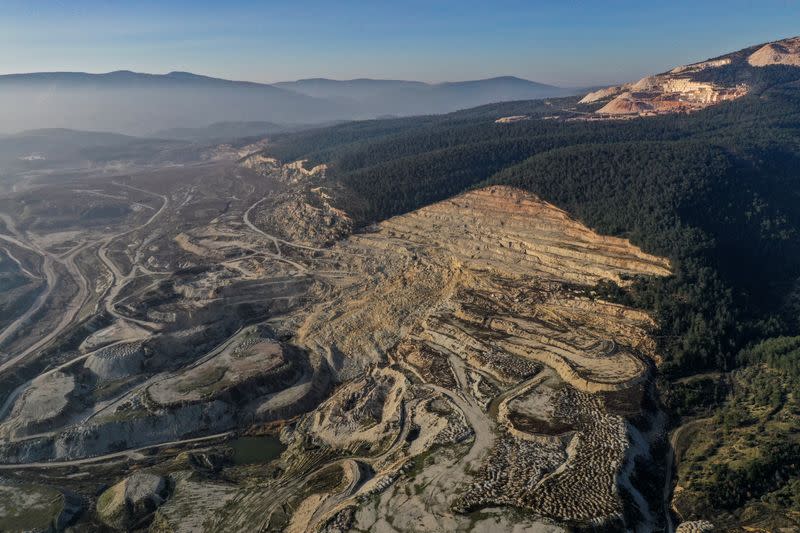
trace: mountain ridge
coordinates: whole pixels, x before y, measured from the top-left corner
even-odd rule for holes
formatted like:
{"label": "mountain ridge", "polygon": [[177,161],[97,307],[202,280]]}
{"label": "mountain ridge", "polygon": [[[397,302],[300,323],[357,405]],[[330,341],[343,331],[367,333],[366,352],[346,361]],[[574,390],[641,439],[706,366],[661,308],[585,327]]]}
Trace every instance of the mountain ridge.
{"label": "mountain ridge", "polygon": [[425,114],[438,114],[495,102],[559,96],[577,92],[510,76],[434,84],[413,81],[360,79],[352,80],[335,80],[317,78],[272,84],[222,79],[183,71],[156,74],[118,70],[106,73],[60,72],[37,72],[0,75],[0,122],[5,133],[27,129],[52,128],[110,131],[133,135],[147,135],[152,132],[182,128],[203,128],[218,122],[268,122],[283,125],[322,124],[336,121]]}
{"label": "mountain ridge", "polygon": [[313,78],[288,82],[278,82],[275,86],[309,96],[334,101],[344,105],[354,105],[370,116],[390,115],[401,116],[442,113],[474,107],[480,105],[505,101],[525,100],[573,95],[580,93],[580,89],[562,88],[513,76],[498,76],[484,79],[434,83],[405,80],[386,80],[366,78],[347,80],[336,80],[325,78]]}
{"label": "mountain ridge", "polygon": [[755,90],[779,83],[796,81],[800,76],[800,69],[796,74],[764,73],[769,69],[785,70],[800,67],[800,35],[779,40],[749,46],[739,50],[701,61],[675,67],[662,73],[646,76],[637,81],[592,91],[580,100],[581,104],[603,103],[594,113],[602,116],[611,117],[642,116],[696,111],[721,102],[738,99]]}

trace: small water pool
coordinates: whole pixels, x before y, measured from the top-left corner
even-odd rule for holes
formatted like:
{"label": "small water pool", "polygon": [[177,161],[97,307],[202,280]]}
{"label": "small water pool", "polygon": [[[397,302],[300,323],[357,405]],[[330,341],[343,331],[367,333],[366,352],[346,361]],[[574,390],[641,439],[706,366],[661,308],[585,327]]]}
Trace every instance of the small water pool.
{"label": "small water pool", "polygon": [[244,436],[231,441],[230,445],[233,450],[233,460],[235,464],[240,465],[263,463],[276,459],[284,451],[285,447],[276,436]]}

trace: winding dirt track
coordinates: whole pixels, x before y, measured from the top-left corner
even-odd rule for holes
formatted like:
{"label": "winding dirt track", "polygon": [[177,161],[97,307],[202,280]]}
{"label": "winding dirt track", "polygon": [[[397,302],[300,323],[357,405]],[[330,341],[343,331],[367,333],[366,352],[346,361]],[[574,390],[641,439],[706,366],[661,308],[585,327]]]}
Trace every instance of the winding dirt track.
{"label": "winding dirt track", "polygon": [[4,247],[0,247],[0,251],[1,250],[14,262],[15,262],[19,269],[27,276],[34,279],[42,279],[41,276],[35,274],[26,269],[20,260],[14,256],[12,252],[8,248]]}
{"label": "winding dirt track", "polygon": [[35,469],[40,469],[59,468],[82,465],[88,465],[99,462],[106,462],[126,457],[133,459],[144,457],[141,452],[147,450],[152,450],[171,446],[175,446],[224,438],[233,434],[233,432],[225,432],[218,434],[200,437],[179,440],[156,444],[138,448],[126,450],[109,454],[81,459],[66,461],[42,462],[15,464],[0,464],[0,470]]}
{"label": "winding dirt track", "polygon": [[134,264],[129,274],[123,274],[112,259],[108,257],[108,248],[113,241],[128,234],[145,228],[158,218],[165,210],[169,204],[169,200],[167,196],[116,182],[112,182],[115,186],[123,187],[157,197],[162,200],[162,205],[149,219],[139,226],[130,229],[110,236],[103,239],[97,254],[99,258],[109,270],[114,280],[102,299],[106,311],[119,320],[135,323],[149,329],[156,326],[152,323],[124,316],[115,310],[116,297],[125,285],[136,276],[139,266]]}
{"label": "winding dirt track", "polygon": [[279,244],[283,244],[287,246],[315,251],[325,251],[325,250],[297,244],[283,240],[265,232],[256,226],[250,221],[249,216],[252,210],[268,198],[262,198],[250,206],[243,214],[243,222],[253,231],[271,240],[276,248],[277,253],[273,254],[265,251],[259,252],[272,258],[286,263],[298,269],[300,272],[305,273],[308,271],[307,267],[289,259],[283,256]]}
{"label": "winding dirt track", "polygon": [[[70,301],[60,321],[46,336],[24,350],[0,364],[0,373],[5,372],[38,350],[44,347],[72,323],[89,298],[89,283],[75,262],[76,255],[88,246],[96,243],[85,242],[70,250],[64,258],[60,258],[37,245],[18,231],[12,218],[6,214],[0,214],[0,217],[15,236],[0,234],[0,238],[32,251],[43,258],[43,268],[47,287],[32,306],[24,314],[5,329],[0,336],[0,346],[10,338],[36,313],[41,309],[49,298],[57,281],[52,263],[57,262],[64,266],[78,286],[78,292]],[[122,320],[128,320],[152,327],[152,324],[124,317],[115,312],[113,303],[114,299],[123,286],[135,273],[136,267],[125,277],[107,255],[107,247],[115,239],[143,228],[152,223],[164,210],[169,202],[166,196],[130,186],[113,182],[117,185],[162,198],[163,203],[160,209],[141,225],[103,239],[98,251],[98,256],[109,269],[115,279],[112,287],[107,293],[105,299],[106,309],[113,315]]]}
{"label": "winding dirt track", "polygon": [[88,282],[75,263],[75,255],[85,247],[86,243],[78,246],[71,250],[65,259],[63,260],[31,243],[30,249],[43,257],[43,268],[47,285],[46,289],[37,299],[33,306],[5,330],[0,337],[0,345],[10,338],[36,313],[42,308],[51,294],[57,280],[53,266],[54,261],[61,263],[67,270],[78,285],[78,292],[69,302],[63,316],[56,326],[44,337],[15,356],[3,362],[0,366],[0,373],[4,372],[47,344],[72,323],[79,312],[89,297]]}
{"label": "winding dirt track", "polygon": [[[464,481],[469,475],[465,469],[465,465],[473,469],[477,469],[484,457],[491,449],[495,440],[494,423],[481,408],[471,395],[458,392],[430,383],[424,383],[425,387],[446,397],[453,402],[464,415],[474,434],[474,439],[466,455],[449,465],[444,465],[442,472],[431,480],[444,492]],[[328,498],[315,512],[308,523],[309,529],[313,531],[338,512],[356,501],[358,494],[358,484],[351,481],[341,492]],[[374,457],[359,457],[346,459],[354,463],[355,458],[367,463],[377,463],[401,445],[410,429],[410,422],[407,416],[403,416],[400,430],[397,437],[384,453]],[[468,365],[456,355],[450,353],[449,360],[462,390],[466,390],[467,379],[465,369]]]}
{"label": "winding dirt track", "polygon": [[669,451],[667,455],[666,471],[665,482],[663,492],[663,502],[667,528],[667,533],[672,533],[676,530],[673,518],[672,508],[673,482],[677,477],[677,460],[675,452],[678,443],[682,434],[691,428],[699,424],[707,422],[709,418],[702,418],[700,419],[692,420],[685,423],[672,432],[669,439]]}
{"label": "winding dirt track", "polygon": [[6,214],[0,214],[0,218],[13,235],[0,234],[0,239],[4,240],[19,247],[27,250],[43,258],[42,268],[46,286],[44,291],[42,291],[32,305],[19,317],[5,328],[0,335],[0,346],[4,345],[16,332],[23,325],[42,307],[52,291],[52,288],[56,280],[53,268],[53,258],[46,252],[34,244],[29,242],[25,238],[17,228],[12,218]]}

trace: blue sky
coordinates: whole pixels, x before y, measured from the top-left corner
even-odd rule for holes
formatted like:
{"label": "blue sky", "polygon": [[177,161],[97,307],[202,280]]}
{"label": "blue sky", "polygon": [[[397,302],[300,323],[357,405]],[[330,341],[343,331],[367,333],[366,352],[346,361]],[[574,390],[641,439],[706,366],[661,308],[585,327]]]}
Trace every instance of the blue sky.
{"label": "blue sky", "polygon": [[159,73],[181,70],[228,78],[270,82],[320,76],[340,79],[363,77],[444,81],[511,75],[567,86],[590,85],[625,81],[769,40],[800,34],[800,0],[739,0],[649,1],[610,0],[382,1],[174,0],[0,0],[0,73],[47,71],[75,71],[104,72],[122,69]]}

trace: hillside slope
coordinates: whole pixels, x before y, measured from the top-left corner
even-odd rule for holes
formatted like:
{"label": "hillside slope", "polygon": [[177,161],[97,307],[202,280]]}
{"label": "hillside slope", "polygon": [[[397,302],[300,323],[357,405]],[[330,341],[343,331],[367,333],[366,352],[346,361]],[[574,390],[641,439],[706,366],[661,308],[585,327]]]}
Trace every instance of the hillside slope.
{"label": "hillside slope", "polygon": [[600,115],[615,116],[646,115],[694,111],[726,101],[740,98],[751,92],[757,92],[781,80],[792,81],[797,78],[794,67],[800,66],[800,36],[751,47],[697,63],[676,67],[668,72],[646,77],[636,82],[599,90],[586,95],[580,102],[586,104],[601,102],[605,104],[595,112]]}
{"label": "hillside slope", "polygon": [[[723,529],[798,527],[796,508],[800,483],[797,402],[800,394],[796,347],[800,333],[800,81],[800,69],[792,64],[792,39],[723,56],[724,63],[684,67],[654,78],[653,87],[681,77],[725,88],[747,83],[747,92],[697,105],[680,95],[676,109],[693,113],[630,113],[631,120],[586,120],[616,96],[606,93],[604,101],[581,103],[572,98],[490,105],[443,116],[355,123],[273,138],[266,154],[286,160],[309,159],[308,164],[327,163],[328,182],[319,183],[334,193],[333,205],[352,215],[361,227],[487,184],[508,185],[527,190],[569,212],[596,231],[627,238],[647,252],[670,258],[674,276],[637,281],[629,295],[609,285],[607,297],[649,309],[658,323],[659,378],[661,397],[675,430],[676,488],[674,503],[682,519],[710,519]],[[700,419],[711,435],[696,431],[695,418]],[[661,88],[647,97],[660,102]]]}

